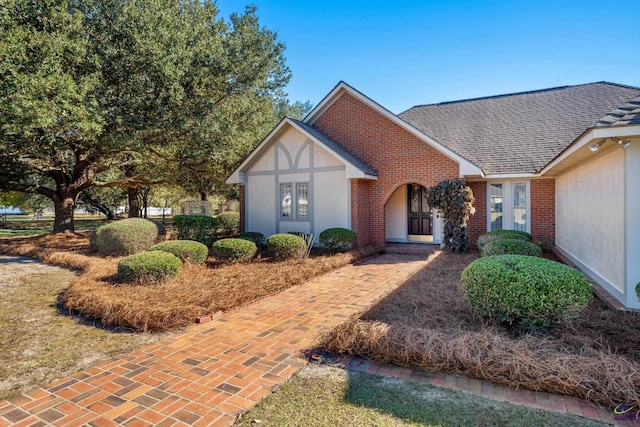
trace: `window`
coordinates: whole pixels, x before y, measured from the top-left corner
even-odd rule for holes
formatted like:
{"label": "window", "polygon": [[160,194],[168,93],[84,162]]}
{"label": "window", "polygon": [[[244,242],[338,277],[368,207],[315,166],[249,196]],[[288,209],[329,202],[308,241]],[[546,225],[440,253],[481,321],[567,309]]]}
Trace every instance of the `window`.
{"label": "window", "polygon": [[287,220],[307,220],[310,214],[309,207],[309,183],[282,183],[280,186],[280,218]]}
{"label": "window", "polygon": [[525,181],[521,182],[509,182],[492,182],[488,183],[487,206],[488,221],[487,230],[511,229],[529,232],[530,228],[528,211],[529,209],[529,182]]}

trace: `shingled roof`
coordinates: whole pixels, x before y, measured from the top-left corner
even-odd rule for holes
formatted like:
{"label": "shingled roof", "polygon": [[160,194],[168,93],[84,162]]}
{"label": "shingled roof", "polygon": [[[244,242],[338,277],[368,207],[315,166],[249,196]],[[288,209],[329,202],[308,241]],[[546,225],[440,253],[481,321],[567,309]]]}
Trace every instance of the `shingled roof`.
{"label": "shingled roof", "polygon": [[398,116],[402,119],[456,153],[479,166],[487,174],[537,173],[542,169],[588,129],[595,127],[640,124],[640,88],[605,82],[560,87],[542,90],[412,107]]}

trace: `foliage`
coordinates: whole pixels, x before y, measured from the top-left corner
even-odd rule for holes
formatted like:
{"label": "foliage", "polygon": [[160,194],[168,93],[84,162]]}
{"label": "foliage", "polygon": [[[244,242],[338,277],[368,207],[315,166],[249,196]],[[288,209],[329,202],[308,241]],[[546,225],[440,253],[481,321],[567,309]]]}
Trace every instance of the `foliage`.
{"label": "foliage", "polygon": [[324,230],[320,233],[319,238],[320,245],[328,252],[331,254],[349,251],[357,240],[357,236],[355,232],[349,229],[341,228],[332,228]]}
{"label": "foliage", "polygon": [[125,255],[134,254],[146,250],[155,243],[158,237],[158,227],[154,222],[139,218],[130,218],[106,224],[95,229],[92,234],[90,240],[91,247],[97,250],[103,255]]}
{"label": "foliage", "polygon": [[458,180],[447,180],[439,182],[436,186],[429,189],[428,196],[428,202],[431,207],[440,210],[444,220],[444,234],[443,239],[444,247],[449,250],[458,253],[467,250],[469,240],[467,232],[467,223],[469,216],[475,212],[472,206],[474,199],[471,189],[463,182]]}
{"label": "foliage", "polygon": [[125,282],[152,283],[169,279],[176,277],[180,269],[181,265],[180,259],[171,253],[163,251],[150,251],[131,255],[120,260],[117,267],[117,274],[119,279]]}
{"label": "foliage", "polygon": [[193,240],[204,244],[208,247],[211,247],[216,236],[218,225],[218,218],[202,215],[178,215],[173,218],[173,225],[177,235],[177,240]]}
{"label": "foliage", "polygon": [[520,327],[529,328],[546,327],[568,315],[574,310],[587,304],[592,297],[590,282],[582,273],[566,265],[541,258],[518,255],[500,255],[477,259],[462,271],[461,286],[475,310],[484,317]]}
{"label": "foliage", "polygon": [[501,255],[509,254],[533,256],[542,256],[542,249],[537,245],[525,240],[511,239],[504,238],[504,239],[493,240],[483,246],[482,253],[483,256]]}
{"label": "foliage", "polygon": [[291,231],[286,234],[289,234],[294,235],[299,237],[302,238],[305,244],[305,252],[302,257],[304,259],[308,258],[310,254],[313,247],[313,245],[315,241],[315,236],[312,234],[302,232],[298,231]]}
{"label": "foliage", "polygon": [[[40,194],[54,201],[56,217],[54,231],[74,231],[73,213],[78,195],[92,186],[119,186],[133,189],[176,178],[175,170],[185,170],[190,160],[203,160],[221,175],[256,143],[256,134],[263,132],[261,121],[271,122],[271,116],[260,114],[274,108],[285,99],[282,90],[291,75],[284,63],[284,46],[273,32],[260,26],[255,8],[251,7],[227,20],[220,18],[214,1],[102,1],[46,0],[38,2],[6,0],[0,9],[0,167],[0,188]],[[118,178],[101,180],[99,172],[129,167],[132,173]]]}
{"label": "foliage", "polygon": [[259,245],[263,244],[265,240],[265,236],[262,233],[258,232],[252,232],[247,232],[239,233],[238,238],[243,239],[250,241],[251,241],[257,245]]}
{"label": "foliage", "polygon": [[228,238],[226,239],[222,239],[215,242],[212,247],[212,253],[219,261],[238,261],[252,258],[257,253],[257,247],[255,243],[246,239],[234,238]]}
{"label": "foliage", "polygon": [[306,246],[305,242],[301,237],[290,234],[281,233],[270,236],[267,240],[268,249],[270,250],[276,260],[283,260],[293,258],[303,258],[306,251]]}
{"label": "foliage", "polygon": [[531,242],[532,238],[531,234],[523,231],[515,230],[494,230],[479,236],[477,242],[477,246],[482,250],[484,246],[490,242],[501,239],[516,239]]}
{"label": "foliage", "polygon": [[164,242],[154,245],[149,248],[152,251],[163,251],[171,253],[178,257],[183,262],[187,262],[193,264],[202,264],[206,261],[208,254],[208,250],[207,246],[197,241],[181,240],[173,240]]}
{"label": "foliage", "polygon": [[126,194],[121,188],[113,187],[90,187],[79,194],[77,201],[78,206],[82,207],[90,213],[98,213],[104,214],[107,220],[111,220],[117,218],[117,208],[123,205],[126,200]]}
{"label": "foliage", "polygon": [[219,221],[219,226],[223,229],[226,234],[233,234],[239,230],[240,222],[240,216],[239,212],[224,212],[217,215],[218,223]]}

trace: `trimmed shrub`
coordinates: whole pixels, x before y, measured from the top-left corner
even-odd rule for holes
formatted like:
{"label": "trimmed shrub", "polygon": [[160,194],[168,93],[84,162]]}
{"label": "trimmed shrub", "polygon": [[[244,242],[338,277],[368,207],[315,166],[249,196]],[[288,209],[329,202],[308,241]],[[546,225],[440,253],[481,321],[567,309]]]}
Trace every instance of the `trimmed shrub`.
{"label": "trimmed shrub", "polygon": [[257,247],[255,243],[246,239],[234,238],[229,238],[225,239],[222,239],[215,242],[212,247],[212,253],[218,260],[223,262],[244,260],[252,258],[257,253]]}
{"label": "trimmed shrub", "polygon": [[208,254],[208,250],[207,246],[200,242],[185,240],[174,240],[157,244],[151,247],[150,250],[155,251],[163,251],[171,253],[179,258],[183,262],[188,262],[194,264],[202,264],[206,261]]}
{"label": "trimmed shrub", "polygon": [[92,248],[96,249],[103,255],[116,255],[116,256],[133,254],[147,250],[151,245],[155,244],[158,237],[158,230],[157,226],[154,222],[140,218],[129,218],[110,223],[99,227],[95,229],[90,238],[90,244]]}
{"label": "trimmed shrub", "polygon": [[286,233],[287,234],[277,234],[270,236],[267,240],[268,247],[276,260],[283,260],[293,258],[303,258],[306,251],[306,245],[304,240],[298,236]]}
{"label": "trimmed shrub", "polygon": [[499,239],[488,242],[484,245],[482,251],[482,256],[502,255],[509,254],[533,256],[537,256],[538,257],[542,255],[542,249],[537,245],[531,242],[525,240],[511,239]]}
{"label": "trimmed shrub", "polygon": [[257,245],[260,245],[264,243],[265,239],[264,235],[262,233],[256,232],[243,232],[238,235],[238,238],[246,240],[251,241]]}
{"label": "trimmed shrub", "polygon": [[324,230],[320,233],[319,238],[320,245],[328,252],[332,254],[340,252],[346,252],[350,250],[357,239],[357,236],[355,232],[349,229],[341,228],[332,228]]}
{"label": "trimmed shrub", "polygon": [[239,229],[240,221],[240,217],[239,212],[228,211],[221,213],[217,216],[219,226],[223,229],[226,234],[231,234],[236,233]]}
{"label": "trimmed shrub", "polygon": [[190,240],[199,242],[205,244],[209,249],[215,240],[218,227],[218,219],[214,217],[203,215],[176,215],[173,220],[173,226],[176,231],[178,240]]}
{"label": "trimmed shrub", "polygon": [[587,304],[592,297],[590,282],[582,273],[566,265],[541,258],[518,255],[500,255],[477,259],[463,270],[461,280],[461,288],[466,293],[473,308],[481,315],[488,318],[526,329],[546,328],[570,314],[574,310]]}
{"label": "trimmed shrub", "polygon": [[163,251],[149,251],[131,255],[122,259],[118,264],[117,270],[117,274],[120,279],[126,282],[150,283],[163,281],[172,278],[176,277],[180,269],[181,263],[180,259],[173,254]]}
{"label": "trimmed shrub", "polygon": [[480,236],[477,241],[477,246],[482,250],[484,246],[490,242],[502,239],[513,239],[527,241],[531,242],[532,238],[531,234],[522,231],[514,230],[494,230]]}

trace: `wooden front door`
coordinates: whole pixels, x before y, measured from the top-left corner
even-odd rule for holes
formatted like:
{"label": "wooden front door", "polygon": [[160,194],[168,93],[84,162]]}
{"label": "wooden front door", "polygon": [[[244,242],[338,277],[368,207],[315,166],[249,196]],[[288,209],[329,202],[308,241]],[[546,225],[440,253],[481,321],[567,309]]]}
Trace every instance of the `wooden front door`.
{"label": "wooden front door", "polygon": [[408,235],[432,235],[432,215],[430,206],[428,205],[427,194],[427,189],[421,185],[415,184],[410,184],[408,187],[408,199],[409,203],[408,210]]}

